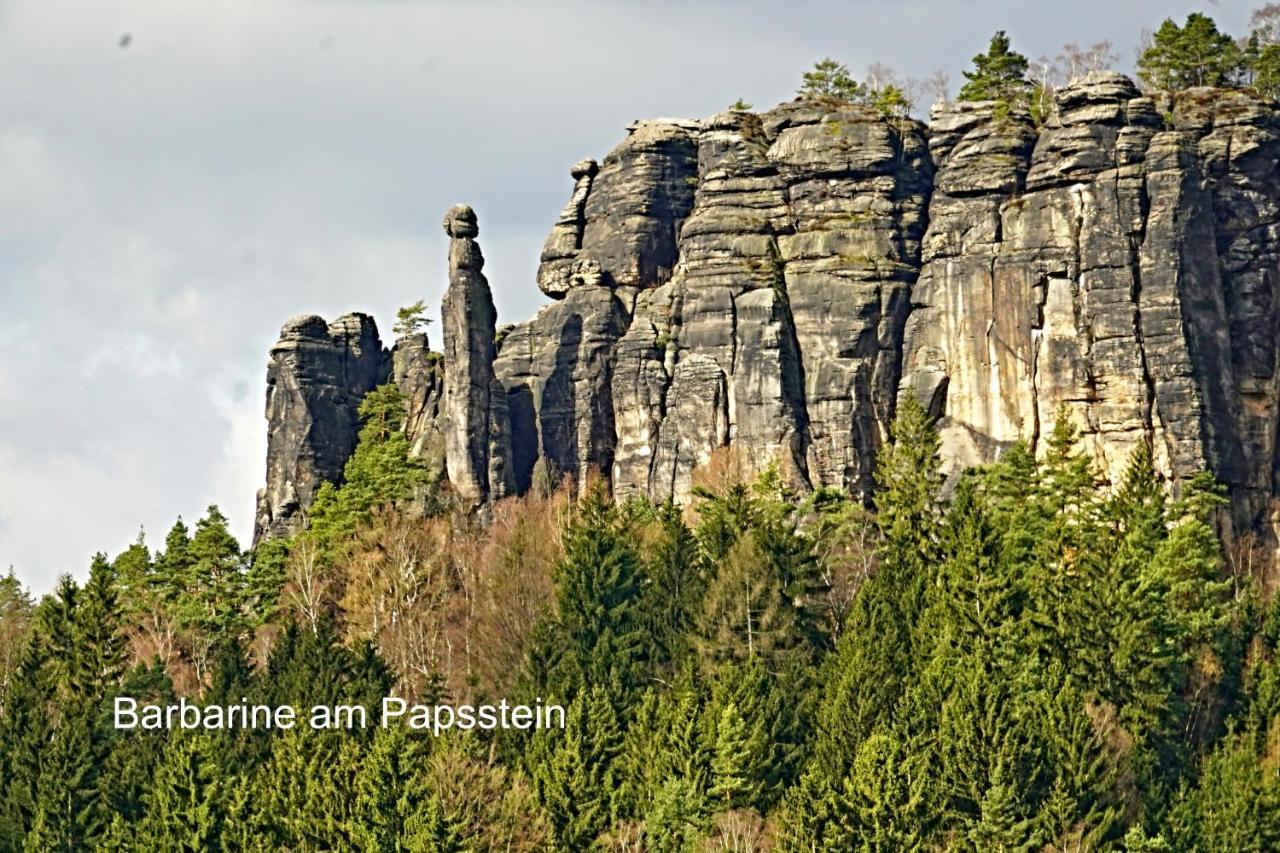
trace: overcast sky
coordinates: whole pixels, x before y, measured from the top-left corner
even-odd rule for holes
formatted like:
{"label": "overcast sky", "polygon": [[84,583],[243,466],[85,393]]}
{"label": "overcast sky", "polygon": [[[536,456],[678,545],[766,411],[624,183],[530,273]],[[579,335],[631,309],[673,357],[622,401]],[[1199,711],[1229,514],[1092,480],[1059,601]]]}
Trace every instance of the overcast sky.
{"label": "overcast sky", "polygon": [[499,2],[216,0],[0,0],[0,570],[10,565],[38,593],[65,571],[83,578],[94,551],[119,552],[143,529],[156,544],[179,514],[192,523],[210,502],[220,505],[246,543],[265,466],[264,380],[267,353],[285,319],[300,313],[372,312],[386,330],[396,307],[426,297],[434,315],[446,280],[442,212],[458,201],[475,206],[501,323],[526,318],[542,303],[533,278],[541,242],[569,195],[571,163],[605,154],[635,117],[710,115],[740,97],[762,108],[789,98],[804,68],[828,54],[860,72],[876,60],[918,77],[944,67],[954,80],[999,27],[1029,56],[1055,52],[1062,43],[1112,40],[1128,69],[1140,31],[1168,16],[1208,10],[1224,28],[1243,32],[1252,3],[1154,0],[834,0],[830,2]]}

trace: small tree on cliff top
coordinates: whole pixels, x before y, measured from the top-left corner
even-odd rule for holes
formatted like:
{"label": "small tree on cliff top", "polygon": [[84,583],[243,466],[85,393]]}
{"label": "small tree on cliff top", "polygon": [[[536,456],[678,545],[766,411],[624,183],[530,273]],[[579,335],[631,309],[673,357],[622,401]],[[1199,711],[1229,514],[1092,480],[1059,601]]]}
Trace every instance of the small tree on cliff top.
{"label": "small tree on cliff top", "polygon": [[814,64],[813,70],[804,73],[801,86],[796,93],[803,97],[832,97],[850,101],[858,100],[866,96],[866,87],[852,77],[847,66],[830,58],[826,58]]}
{"label": "small tree on cliff top", "polygon": [[987,53],[973,57],[974,69],[962,72],[967,81],[960,91],[958,98],[963,101],[996,100],[1009,102],[1026,95],[1032,86],[1027,79],[1028,61],[1025,56],[1011,49],[1009,38],[1003,30],[993,34]]}
{"label": "small tree on cliff top", "polygon": [[1243,58],[1240,49],[1229,35],[1220,32],[1212,19],[1199,13],[1191,13],[1180,28],[1172,19],[1166,19],[1152,37],[1152,43],[1141,55],[1138,61],[1138,73],[1144,82],[1157,89],[1178,90],[1198,86],[1220,86],[1232,83],[1240,72]]}
{"label": "small tree on cliff top", "polygon": [[431,321],[426,315],[426,305],[424,300],[419,300],[411,305],[401,307],[397,312],[397,320],[393,327],[394,334],[402,336],[413,334],[423,330]]}

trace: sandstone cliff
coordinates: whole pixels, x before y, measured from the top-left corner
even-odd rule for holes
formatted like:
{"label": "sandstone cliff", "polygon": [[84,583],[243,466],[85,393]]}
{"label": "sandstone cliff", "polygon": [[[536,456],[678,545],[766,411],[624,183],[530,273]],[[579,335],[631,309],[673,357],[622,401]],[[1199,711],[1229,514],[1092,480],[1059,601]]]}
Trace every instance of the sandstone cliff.
{"label": "sandstone cliff", "polygon": [[[939,419],[948,470],[991,459],[1019,438],[1036,447],[1062,406],[1071,414],[1104,475],[1115,477],[1138,442],[1151,442],[1161,471],[1173,482],[1207,466],[1231,488],[1239,524],[1266,526],[1279,488],[1276,434],[1280,421],[1276,342],[1280,293],[1280,113],[1242,93],[1204,90],[1146,98],[1123,75],[1095,74],[1060,91],[1056,108],[1038,128],[1025,112],[986,102],[936,107],[929,126],[837,102],[795,101],[760,114],[734,111],[701,120],[642,120],[606,158],[572,166],[573,192],[543,248],[536,284],[552,299],[532,319],[497,330],[470,209],[450,211],[450,287],[444,303],[445,356],[427,356],[424,341],[397,344],[396,381],[412,391],[408,430],[418,452],[442,455],[456,494],[472,505],[529,488],[537,465],[581,481],[596,469],[610,479],[616,493],[686,500],[695,468],[728,445],[750,472],[772,463],[798,489],[830,486],[869,496],[874,463],[901,394],[915,394]],[[314,317],[303,336],[290,324],[273,354],[268,407],[272,444],[260,530],[285,533],[319,479],[334,479],[351,442],[351,403],[369,386],[365,372],[334,372],[343,345]]]}
{"label": "sandstone cliff", "polygon": [[303,525],[303,515],[321,482],[340,482],[345,462],[354,449],[358,430],[358,409],[362,397],[385,379],[387,358],[372,317],[362,314],[347,314],[328,324],[318,316],[299,316],[285,324],[268,362],[266,412],[268,427],[267,486],[258,493],[254,539],[292,534]]}

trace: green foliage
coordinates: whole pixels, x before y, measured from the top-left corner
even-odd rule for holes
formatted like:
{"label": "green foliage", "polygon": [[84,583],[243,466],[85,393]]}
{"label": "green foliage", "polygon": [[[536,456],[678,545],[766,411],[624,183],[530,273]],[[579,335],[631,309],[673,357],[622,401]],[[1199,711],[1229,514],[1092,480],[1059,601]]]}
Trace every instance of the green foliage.
{"label": "green foliage", "polygon": [[1263,44],[1256,35],[1250,38],[1246,45],[1243,59],[1249,84],[1262,97],[1271,101],[1280,100],[1280,44]]}
{"label": "green foliage", "polygon": [[569,709],[564,732],[548,732],[536,740],[532,774],[541,800],[548,812],[554,836],[562,849],[584,849],[610,825],[613,813],[612,799],[615,786],[615,760],[621,749],[623,736],[610,696],[603,687],[593,687],[582,693]]}
{"label": "green foliage", "polygon": [[426,305],[424,300],[420,300],[410,305],[402,307],[397,310],[397,318],[392,330],[395,335],[402,336],[411,335],[424,330],[431,321],[426,315]]}
{"label": "green foliage", "polygon": [[754,108],[753,104],[747,102],[741,98],[739,98],[729,106],[729,111],[744,112],[752,110]]}
{"label": "green foliage", "polygon": [[363,422],[355,450],[345,466],[343,483],[339,486],[326,482],[318,489],[309,514],[310,532],[326,554],[330,554],[353,535],[358,526],[368,520],[373,509],[387,504],[402,505],[413,500],[421,500],[426,510],[437,509],[428,471],[422,460],[410,456],[409,441],[402,428],[405,416],[404,396],[392,382],[369,391],[360,404],[359,414]]}
{"label": "green foliage", "polygon": [[966,82],[958,94],[958,100],[965,101],[994,100],[1010,103],[1025,98],[1032,87],[1027,80],[1028,61],[1025,56],[1011,49],[1010,39],[1002,29],[993,35],[986,53],[973,56],[973,69],[963,72]]}
{"label": "green foliage", "polygon": [[797,94],[803,97],[827,97],[850,101],[854,101],[866,95],[866,87],[852,78],[847,66],[828,57],[816,62],[811,70],[803,74],[801,87],[797,90]]}
{"label": "green foliage", "polygon": [[[190,529],[179,520],[155,554],[142,537],[113,560],[95,556],[83,587],[66,577],[38,606],[0,580],[0,619],[12,654],[0,690],[0,849],[582,850],[635,842],[653,850],[691,850],[776,837],[777,849],[1162,850],[1271,850],[1280,845],[1280,606],[1222,570],[1223,489],[1205,475],[1165,482],[1150,446],[1138,444],[1119,483],[1103,484],[1065,409],[1034,448],[1015,443],[996,463],[943,480],[935,425],[914,399],[905,398],[877,463],[873,509],[828,490],[798,498],[768,469],[753,483],[699,491],[691,509],[633,501],[620,506],[598,485],[577,500],[537,497],[551,526],[503,540],[501,511],[487,530],[472,520],[418,519],[436,533],[423,553],[360,525],[378,504],[418,501],[423,485],[405,465],[398,400],[390,391],[369,401],[359,456],[306,537],[242,552],[214,507]],[[116,694],[165,704],[179,692],[194,702],[377,706],[400,682],[335,595],[301,624],[287,615],[299,593],[295,557],[323,538],[328,581],[341,585],[396,560],[407,575],[438,572],[425,618],[398,598],[371,619],[415,619],[406,642],[440,643],[417,656],[419,700],[460,702],[517,689],[567,706],[565,730],[425,736],[396,727],[339,732],[137,732],[112,729],[109,705]],[[501,688],[468,658],[493,635],[468,633],[479,617],[513,639]],[[514,593],[485,584],[497,565],[521,559]],[[375,560],[366,566],[343,537],[354,528]]]}
{"label": "green foliage", "polygon": [[1240,73],[1244,59],[1239,47],[1229,35],[1220,32],[1212,19],[1200,13],[1190,13],[1181,28],[1171,19],[1166,19],[1154,34],[1151,45],[1138,58],[1138,75],[1153,88],[1176,91],[1196,86],[1221,86],[1234,83]]}
{"label": "green foliage", "polygon": [[564,555],[557,568],[557,610],[533,656],[537,662],[533,678],[542,695],[568,701],[582,690],[599,686],[620,700],[639,686],[646,667],[653,658],[653,649],[640,620],[641,563],[617,509],[602,487],[591,488],[581,501],[578,516],[565,532]]}

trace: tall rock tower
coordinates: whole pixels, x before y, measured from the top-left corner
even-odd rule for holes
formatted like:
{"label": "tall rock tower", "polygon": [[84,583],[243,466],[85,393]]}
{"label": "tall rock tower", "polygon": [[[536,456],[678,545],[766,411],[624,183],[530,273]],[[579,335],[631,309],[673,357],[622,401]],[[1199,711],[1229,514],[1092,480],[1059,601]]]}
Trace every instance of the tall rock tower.
{"label": "tall rock tower", "polygon": [[509,430],[505,423],[505,393],[494,377],[496,314],[488,282],[482,272],[484,259],[476,239],[479,231],[476,215],[468,205],[451,207],[444,220],[444,229],[451,239],[449,253],[449,285],[442,302],[442,322],[444,342],[444,371],[445,459],[448,478],[458,496],[466,503],[475,506],[507,493],[505,460],[509,455]]}
{"label": "tall rock tower", "polygon": [[372,316],[352,312],[329,323],[314,314],[297,317],[285,324],[268,362],[266,408],[268,427],[267,485],[258,492],[254,539],[291,535],[304,526],[304,515],[322,482],[341,482],[345,463],[354,450],[359,430],[359,406],[363,396],[387,378],[387,357]]}

